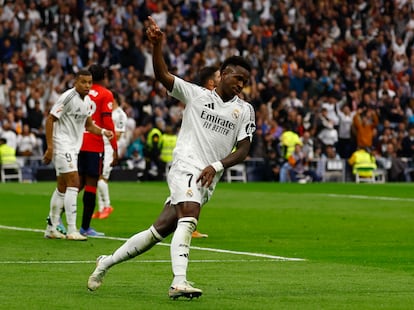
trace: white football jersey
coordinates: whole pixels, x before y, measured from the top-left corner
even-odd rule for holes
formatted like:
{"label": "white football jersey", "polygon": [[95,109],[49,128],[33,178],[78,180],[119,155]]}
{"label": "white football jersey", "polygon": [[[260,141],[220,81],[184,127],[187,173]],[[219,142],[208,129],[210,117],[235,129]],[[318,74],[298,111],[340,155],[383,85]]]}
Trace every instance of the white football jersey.
{"label": "white football jersey", "polygon": [[179,159],[194,165],[200,169],[203,169],[212,163],[227,157],[231,152],[236,143],[248,137],[251,141],[255,128],[255,114],[253,108],[250,104],[236,96],[229,101],[224,102],[219,95],[215,92],[185,81],[175,76],[173,89],[169,94],[186,104],[183,114],[183,120],[179,133],[176,147],[173,154],[175,160]]}
{"label": "white football jersey", "polygon": [[[125,133],[126,130],[127,120],[128,119],[126,114],[121,107],[118,107],[112,111],[112,118],[115,132]],[[107,137],[104,136],[105,151],[112,151],[112,147],[110,141]],[[119,148],[124,142],[125,136],[123,133],[120,138],[117,142]]]}
{"label": "white football jersey", "polygon": [[54,124],[53,135],[54,153],[79,152],[82,143],[86,120],[92,114],[92,102],[88,95],[82,99],[77,91],[73,87],[63,93],[58,99],[51,109],[50,113],[58,119]]}

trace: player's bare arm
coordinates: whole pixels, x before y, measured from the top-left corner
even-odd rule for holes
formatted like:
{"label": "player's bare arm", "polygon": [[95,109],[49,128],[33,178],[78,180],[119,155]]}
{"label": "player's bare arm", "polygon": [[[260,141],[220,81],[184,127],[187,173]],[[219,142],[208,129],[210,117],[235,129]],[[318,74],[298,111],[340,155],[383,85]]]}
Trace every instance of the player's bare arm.
{"label": "player's bare arm", "polygon": [[153,66],[156,79],[160,81],[167,90],[172,91],[173,86],[174,82],[174,76],[169,72],[166,64],[164,58],[162,51],[162,45],[164,38],[164,34],[150,15],[147,20],[149,24],[146,33],[149,40],[153,46]]}
{"label": "player's bare arm", "polygon": [[[109,165],[112,167],[114,167],[118,165],[119,161],[118,152],[117,150],[113,150],[113,160],[111,164]],[[115,134],[118,142],[122,135],[122,132],[120,132],[116,131]]]}
{"label": "player's bare arm", "polygon": [[118,152],[119,151],[115,150],[113,152],[113,159],[110,165],[112,167],[116,167],[114,166],[118,165],[119,160],[118,156]]}
{"label": "player's bare arm", "polygon": [[[233,166],[240,163],[244,161],[248,154],[250,147],[251,142],[248,137],[238,142],[236,151],[230,154],[226,157],[220,161],[223,167],[221,168],[224,169]],[[211,185],[216,174],[218,172],[215,167],[215,163],[204,168],[197,180],[202,186],[207,187]]]}
{"label": "player's bare arm", "polygon": [[53,130],[54,122],[57,121],[57,118],[51,114],[49,114],[46,120],[45,127],[45,131],[47,146],[43,159],[44,164],[48,164],[52,161],[53,153]]}
{"label": "player's bare arm", "polygon": [[91,117],[88,117],[86,121],[85,126],[86,130],[94,134],[99,135],[103,135],[107,137],[110,141],[114,136],[114,134],[112,131],[101,128],[95,125]]}

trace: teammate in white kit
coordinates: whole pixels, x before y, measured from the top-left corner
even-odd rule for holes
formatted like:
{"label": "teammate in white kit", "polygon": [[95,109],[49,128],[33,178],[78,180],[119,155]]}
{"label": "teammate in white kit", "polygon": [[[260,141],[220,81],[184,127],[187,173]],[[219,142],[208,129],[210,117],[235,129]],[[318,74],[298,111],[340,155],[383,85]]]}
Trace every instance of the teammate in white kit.
{"label": "teammate in white kit", "polygon": [[[87,70],[80,70],[75,77],[74,87],[68,90],[61,95],[53,106],[46,121],[46,131],[47,149],[45,152],[43,160],[46,165],[53,161],[55,167],[57,178],[57,187],[51,198],[50,205],[50,210],[47,227],[45,233],[45,237],[53,239],[86,240],[87,238],[79,234],[76,227],[77,198],[79,185],[78,166],[78,154],[82,143],[82,139],[85,129],[97,135],[104,135],[111,139],[113,135],[112,131],[107,131],[95,125],[90,116],[92,112],[91,101],[88,94],[92,84],[92,74]],[[60,216],[64,206],[68,228],[68,232],[66,236],[55,229],[59,223]]]}
{"label": "teammate in white kit", "polygon": [[[98,182],[98,202],[99,210],[93,214],[92,218],[103,219],[107,218],[113,211],[113,207],[111,206],[108,182],[112,170],[113,154],[114,151],[110,142],[107,138],[104,138],[104,155],[103,170]],[[112,119],[114,124],[115,134],[117,139],[118,147],[118,151],[122,150],[125,148],[121,145],[126,143],[124,136],[126,129],[127,119],[127,115],[120,106],[120,101],[119,97],[117,93],[113,93],[114,97],[112,115]]]}
{"label": "teammate in white kit", "polygon": [[[225,60],[221,67],[221,80],[215,90],[209,90],[183,80],[169,73],[162,52],[163,34],[153,19],[149,17],[148,37],[153,46],[153,65],[156,78],[164,85],[171,95],[186,104],[182,124],[174,153],[172,166],[167,178],[170,194],[159,217],[148,229],[134,235],[111,255],[98,257],[96,268],[89,278],[87,286],[91,290],[96,290],[101,284],[108,269],[114,265],[132,258],[145,252],[173,232],[170,251],[174,277],[168,293],[171,298],[185,297],[190,298],[199,297],[203,291],[194,287],[187,280],[187,272],[191,235],[196,228],[201,208],[210,198],[225,168],[241,163],[248,154],[255,127],[255,115],[252,106],[238,97],[243,88],[247,85],[251,68],[249,63],[242,57],[234,56]],[[236,150],[232,153],[233,146],[237,146]]]}

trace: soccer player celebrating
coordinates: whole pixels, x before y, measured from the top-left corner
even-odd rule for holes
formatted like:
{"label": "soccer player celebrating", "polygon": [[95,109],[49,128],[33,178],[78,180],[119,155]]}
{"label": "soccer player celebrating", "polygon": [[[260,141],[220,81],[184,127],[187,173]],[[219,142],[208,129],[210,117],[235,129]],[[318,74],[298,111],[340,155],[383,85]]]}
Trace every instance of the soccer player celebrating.
{"label": "soccer player celebrating", "polygon": [[[153,19],[149,17],[147,35],[153,46],[152,58],[155,75],[172,96],[186,104],[174,154],[171,168],[167,178],[170,194],[159,217],[149,228],[134,235],[111,255],[98,257],[96,268],[88,279],[87,287],[91,290],[96,290],[101,284],[108,269],[114,265],[140,255],[172,233],[171,250],[172,271],[174,276],[168,293],[171,298],[185,297],[189,298],[198,297],[202,294],[202,290],[191,285],[187,280],[187,270],[192,233],[196,228],[201,208],[210,198],[225,168],[241,163],[247,157],[255,127],[255,116],[252,106],[238,97],[248,82],[251,66],[244,58],[236,56],[226,59],[221,67],[221,79],[216,89],[212,91],[185,81],[170,73],[164,60],[162,51],[163,33]],[[233,145],[237,145],[236,151],[232,153]]]}
{"label": "soccer player celebrating", "polygon": [[[53,239],[86,240],[87,238],[78,233],[76,226],[77,199],[79,184],[78,167],[77,163],[79,150],[82,143],[82,139],[85,128],[91,133],[99,136],[104,135],[111,139],[113,135],[112,131],[107,131],[94,124],[91,117],[91,112],[92,102],[88,95],[90,89],[92,84],[92,77],[90,72],[86,70],[80,70],[75,77],[74,87],[68,90],[61,95],[53,106],[46,120],[46,133],[47,149],[45,152],[43,160],[46,165],[53,161],[56,170],[57,180],[57,187],[51,198],[50,205],[50,212],[48,220],[48,224],[45,233],[45,237]],[[55,229],[59,223],[61,213],[63,206],[65,211],[68,231],[66,236]]]}

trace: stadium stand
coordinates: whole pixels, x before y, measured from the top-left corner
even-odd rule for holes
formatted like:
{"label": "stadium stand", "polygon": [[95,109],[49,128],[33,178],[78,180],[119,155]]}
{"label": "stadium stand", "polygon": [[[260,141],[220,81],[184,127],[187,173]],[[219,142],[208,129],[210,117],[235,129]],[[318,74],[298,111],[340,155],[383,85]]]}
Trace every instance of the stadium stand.
{"label": "stadium stand", "polygon": [[[139,140],[145,141],[144,123],[150,118],[153,127],[157,124],[179,126],[183,105],[170,98],[154,79],[150,57],[151,48],[145,36],[146,16],[151,15],[166,33],[167,47],[164,52],[171,71],[187,80],[195,80],[200,68],[207,65],[218,65],[227,55],[241,55],[249,59],[254,68],[249,85],[242,94],[255,108],[258,128],[250,156],[268,162],[270,152],[275,163],[274,151],[282,165],[283,158],[278,147],[283,128],[292,128],[302,138],[304,131],[309,131],[316,150],[323,150],[325,143],[334,144],[345,161],[356,148],[355,124],[372,124],[374,111],[379,119],[368,142],[378,158],[386,156],[384,144],[390,142],[394,144],[397,156],[411,162],[414,156],[414,138],[409,135],[409,128],[414,126],[414,24],[413,3],[409,1],[277,1],[265,0],[243,1],[123,1],[44,1],[2,0],[0,8],[0,136],[7,136],[9,145],[15,146],[24,124],[28,124],[37,141],[33,156],[42,156],[45,147],[44,134],[44,119],[58,95],[71,86],[73,74],[80,69],[94,63],[100,63],[109,69],[108,87],[121,95],[121,105],[129,117],[128,142],[135,145],[139,154]],[[253,181],[265,180],[265,171],[252,172],[253,166],[248,166],[248,173],[254,175]],[[405,181],[412,181],[412,167],[405,167]],[[47,168],[38,166],[34,175],[42,174]],[[133,156],[126,151],[122,160],[126,162]],[[351,181],[347,170],[346,181]],[[313,160],[319,156],[316,151]]]}

